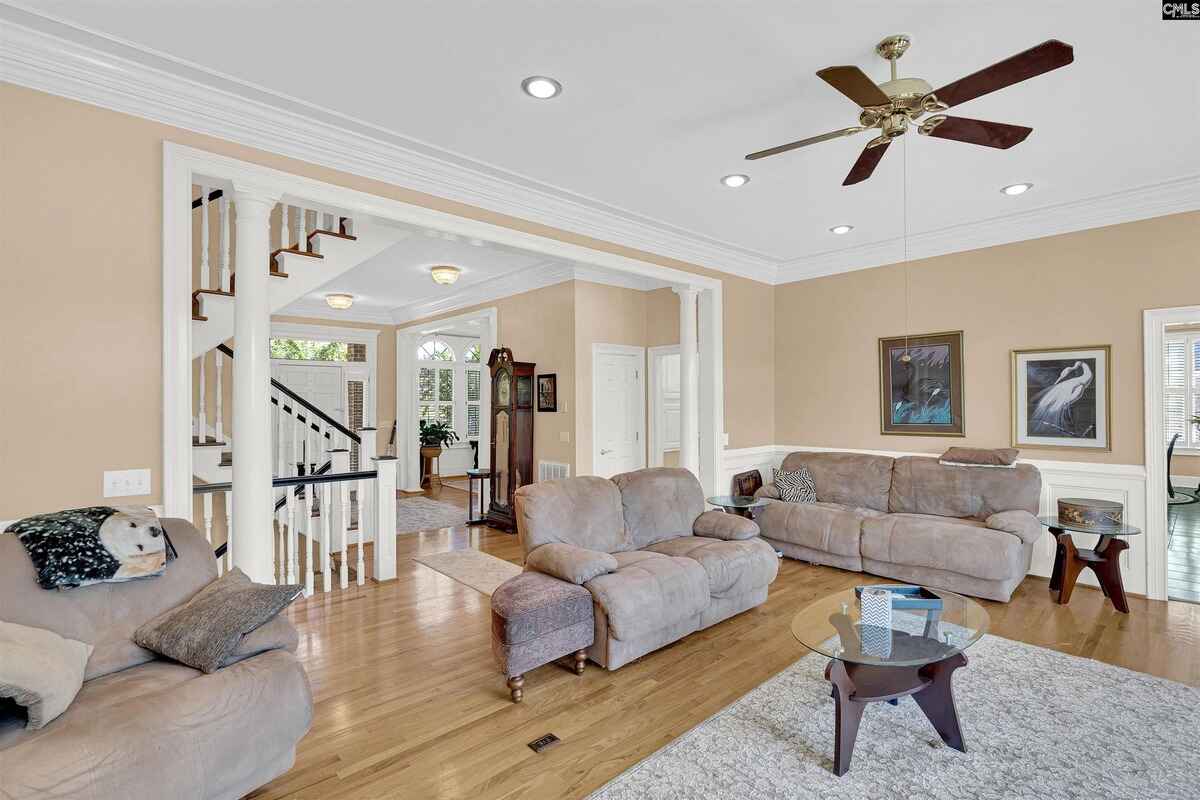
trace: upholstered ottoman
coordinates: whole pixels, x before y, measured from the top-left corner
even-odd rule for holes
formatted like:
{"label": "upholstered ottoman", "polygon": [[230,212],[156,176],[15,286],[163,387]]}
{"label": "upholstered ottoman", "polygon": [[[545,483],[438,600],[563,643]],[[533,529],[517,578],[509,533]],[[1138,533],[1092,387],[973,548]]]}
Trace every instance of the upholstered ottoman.
{"label": "upholstered ottoman", "polygon": [[524,673],[532,669],[568,655],[574,656],[574,672],[582,675],[587,657],[586,650],[594,641],[593,598],[587,589],[538,572],[525,572],[504,582],[492,595],[492,649],[500,669],[507,679],[513,702],[520,702],[523,697]]}

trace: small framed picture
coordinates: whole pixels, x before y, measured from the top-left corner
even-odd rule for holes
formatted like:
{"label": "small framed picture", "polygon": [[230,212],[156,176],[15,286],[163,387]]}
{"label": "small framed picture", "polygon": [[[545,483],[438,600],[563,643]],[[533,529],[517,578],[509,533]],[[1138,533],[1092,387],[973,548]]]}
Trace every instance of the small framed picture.
{"label": "small framed picture", "polygon": [[1012,350],[1013,427],[1012,444],[1021,447],[1111,449],[1111,349],[1109,345]]}
{"label": "small framed picture", "polygon": [[961,331],[885,338],[879,339],[881,423],[881,435],[964,436],[965,426],[963,408],[963,336]]}
{"label": "small framed picture", "polygon": [[557,412],[557,377],[555,373],[550,374],[541,374],[537,376],[537,411],[542,412]]}

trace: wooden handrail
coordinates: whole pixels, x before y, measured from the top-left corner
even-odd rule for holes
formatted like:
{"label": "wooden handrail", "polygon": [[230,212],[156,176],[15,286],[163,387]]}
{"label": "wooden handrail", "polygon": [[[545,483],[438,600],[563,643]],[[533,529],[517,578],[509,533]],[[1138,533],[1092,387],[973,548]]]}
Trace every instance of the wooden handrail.
{"label": "wooden handrail", "polygon": [[[326,462],[310,474],[313,475],[323,475],[329,472],[332,467],[332,460]],[[285,492],[284,496],[278,499],[275,505],[275,511],[279,511],[286,505],[287,499],[287,493]],[[298,497],[302,496],[303,485],[293,490],[294,496]]]}
{"label": "wooden handrail", "polygon": [[[208,200],[210,203],[214,200],[218,199],[223,196],[223,190],[217,189],[208,194]],[[200,208],[203,205],[204,197],[202,196],[192,201],[192,209]]]}
{"label": "wooden handrail", "polygon": [[[326,423],[326,425],[345,435],[354,443],[361,444],[361,437],[305,400],[284,384],[273,378],[270,385],[295,403]],[[299,421],[309,424],[312,430],[320,432],[320,426],[310,422],[306,417],[296,412],[290,407],[284,404],[283,409],[292,414]],[[234,359],[234,350],[223,343],[217,346],[217,350]],[[280,405],[276,398],[271,398],[272,403]],[[327,430],[324,437],[332,438]]]}
{"label": "wooden handrail", "polygon": [[[327,474],[316,474],[308,476],[294,476],[272,479],[272,485],[277,488],[316,484],[345,482],[374,479],[379,473],[375,470]],[[193,494],[200,494],[231,491],[233,487],[232,482],[193,484]]]}

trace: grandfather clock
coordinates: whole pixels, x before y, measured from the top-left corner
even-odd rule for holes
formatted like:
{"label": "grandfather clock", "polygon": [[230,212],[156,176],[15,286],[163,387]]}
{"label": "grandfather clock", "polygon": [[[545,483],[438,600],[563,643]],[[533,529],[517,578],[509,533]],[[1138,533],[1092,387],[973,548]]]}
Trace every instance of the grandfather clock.
{"label": "grandfather clock", "polygon": [[533,461],[534,383],[535,364],[531,362],[515,362],[510,348],[502,346],[492,350],[488,360],[491,378],[491,470],[489,510],[486,517],[488,524],[510,531],[515,530],[514,492],[520,487],[532,482]]}

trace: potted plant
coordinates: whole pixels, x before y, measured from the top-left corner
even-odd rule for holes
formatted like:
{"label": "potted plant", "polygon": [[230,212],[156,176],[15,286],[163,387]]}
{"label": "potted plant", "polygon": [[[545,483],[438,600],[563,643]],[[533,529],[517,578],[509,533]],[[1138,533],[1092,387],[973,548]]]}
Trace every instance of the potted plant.
{"label": "potted plant", "polygon": [[420,451],[422,458],[435,458],[441,455],[443,447],[449,446],[458,441],[459,437],[451,427],[446,422],[428,422],[424,420],[419,420],[419,441],[421,446]]}

